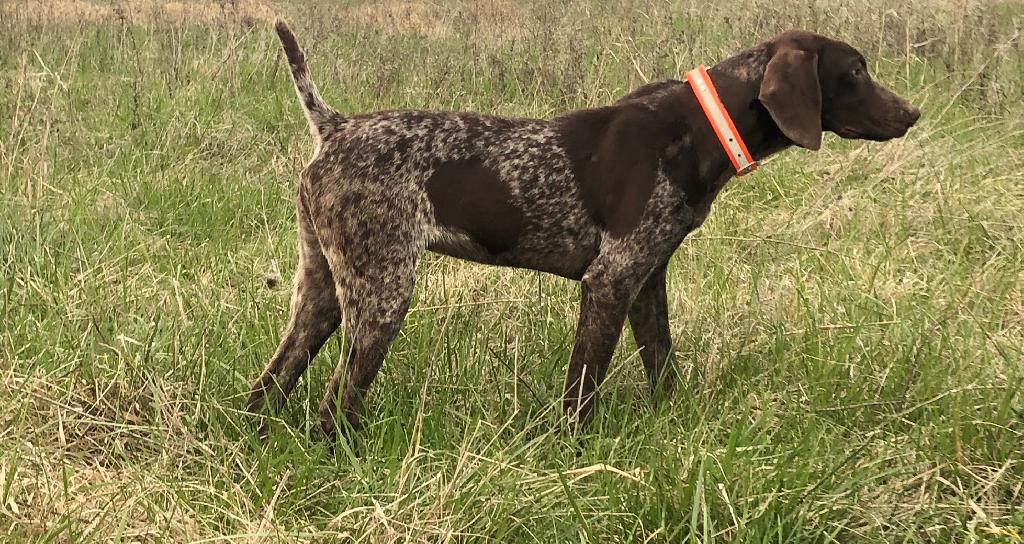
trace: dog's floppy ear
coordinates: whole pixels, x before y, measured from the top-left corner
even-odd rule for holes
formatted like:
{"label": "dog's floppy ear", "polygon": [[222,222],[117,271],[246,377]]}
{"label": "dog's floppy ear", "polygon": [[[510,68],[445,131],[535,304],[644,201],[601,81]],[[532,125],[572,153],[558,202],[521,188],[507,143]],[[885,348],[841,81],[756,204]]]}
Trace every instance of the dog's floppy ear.
{"label": "dog's floppy ear", "polygon": [[792,48],[785,48],[776,52],[768,63],[760,89],[758,99],[766,108],[785,136],[792,140],[795,144],[810,150],[817,150],[821,147],[822,129],[821,119],[822,101],[820,84],[818,79],[817,54]]}

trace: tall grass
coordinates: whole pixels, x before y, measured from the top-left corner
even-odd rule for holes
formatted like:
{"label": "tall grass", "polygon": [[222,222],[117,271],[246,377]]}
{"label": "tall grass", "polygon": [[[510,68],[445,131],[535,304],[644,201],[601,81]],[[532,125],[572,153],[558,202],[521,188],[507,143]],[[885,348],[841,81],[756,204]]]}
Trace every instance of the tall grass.
{"label": "tall grass", "polygon": [[[1020,1],[897,0],[893,2],[633,1],[346,2],[338,5],[65,1],[0,3],[0,537],[14,542],[185,541],[360,541],[947,542],[1024,540],[1024,288],[1024,181],[1024,60]],[[242,394],[274,349],[286,317],[295,246],[292,187],[311,145],[268,20],[288,17],[306,47],[313,74],[330,103],[344,112],[399,107],[477,110],[539,117],[607,102],[648,80],[669,78],[795,26],[849,40],[866,54],[875,75],[920,106],[925,116],[904,140],[882,144],[828,140],[820,153],[790,150],[723,191],[708,222],[679,248],[669,269],[671,327],[685,384],[673,398],[655,405],[649,400],[635,346],[627,333],[615,357],[595,425],[576,440],[552,433],[576,315],[577,285],[551,276],[432,258],[424,263],[414,306],[376,384],[358,458],[342,445],[332,456],[316,438],[316,405],[344,339],[331,340],[262,444],[240,411]]]}

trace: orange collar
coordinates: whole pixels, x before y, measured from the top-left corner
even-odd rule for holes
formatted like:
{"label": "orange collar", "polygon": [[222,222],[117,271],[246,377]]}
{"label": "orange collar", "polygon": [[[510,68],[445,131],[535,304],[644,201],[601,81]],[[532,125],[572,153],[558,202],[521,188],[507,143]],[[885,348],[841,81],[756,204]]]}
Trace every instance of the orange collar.
{"label": "orange collar", "polygon": [[721,102],[714,86],[704,66],[700,64],[698,67],[685,73],[685,78],[689,83],[708,120],[712,126],[724,150],[730,159],[737,172],[737,176],[742,176],[756,170],[758,164],[753,159],[738,132],[729,114]]}

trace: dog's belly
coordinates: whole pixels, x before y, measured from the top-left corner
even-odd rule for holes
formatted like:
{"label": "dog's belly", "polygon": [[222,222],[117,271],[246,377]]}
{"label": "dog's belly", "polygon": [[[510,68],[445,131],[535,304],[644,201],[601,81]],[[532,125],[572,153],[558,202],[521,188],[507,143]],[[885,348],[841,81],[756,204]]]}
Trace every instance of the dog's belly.
{"label": "dog's belly", "polygon": [[445,229],[440,230],[428,247],[429,251],[465,260],[486,264],[529,269],[550,273],[570,279],[579,280],[599,252],[599,235],[596,228],[586,229],[579,230],[560,230],[556,232],[544,232],[549,229],[541,229],[527,233],[509,250],[495,254],[480,242],[463,232]]}

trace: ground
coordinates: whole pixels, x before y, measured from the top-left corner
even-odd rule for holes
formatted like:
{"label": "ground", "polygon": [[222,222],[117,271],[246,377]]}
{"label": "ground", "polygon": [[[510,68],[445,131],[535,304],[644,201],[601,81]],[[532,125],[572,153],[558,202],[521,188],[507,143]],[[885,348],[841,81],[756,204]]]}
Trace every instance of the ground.
{"label": "ground", "polygon": [[[344,2],[332,6],[237,1],[164,3],[136,1],[0,2],[0,485],[0,539],[15,542],[299,542],[310,541],[679,542],[1022,542],[1024,538],[1024,273],[1024,49],[1022,2],[936,0],[771,2],[739,0]],[[269,22],[286,17],[307,49],[310,68],[327,101],[344,113],[407,106],[541,117],[608,102],[647,81],[674,77],[795,26],[847,40],[865,52],[874,75],[921,107],[923,118],[904,140],[881,144],[826,139],[822,151],[789,150],[725,188],[705,225],[685,242],[670,263],[670,321],[684,386],[671,399],[651,403],[634,343],[627,333],[615,357],[594,426],[576,439],[557,434],[559,398],[577,310],[578,285],[550,276],[431,257],[423,264],[415,304],[373,390],[371,415],[355,456],[343,443],[332,453],[317,439],[316,403],[344,344],[340,336],[329,343],[261,444],[241,409],[246,388],[272,353],[287,319],[290,277],[295,267],[294,181],[313,147]]]}

